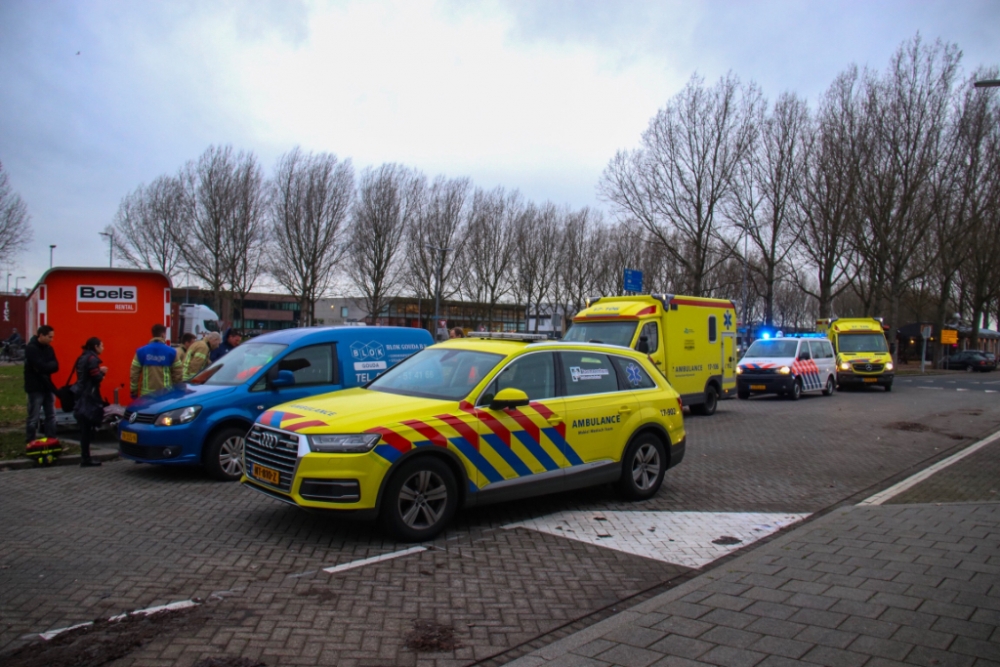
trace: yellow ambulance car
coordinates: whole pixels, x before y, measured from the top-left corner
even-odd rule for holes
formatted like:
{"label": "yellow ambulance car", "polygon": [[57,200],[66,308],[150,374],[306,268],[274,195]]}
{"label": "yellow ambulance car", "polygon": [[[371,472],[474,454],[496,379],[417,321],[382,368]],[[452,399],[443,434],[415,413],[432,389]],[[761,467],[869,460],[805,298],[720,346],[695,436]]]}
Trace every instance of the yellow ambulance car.
{"label": "yellow ambulance car", "polygon": [[431,538],[443,529],[457,508],[602,484],[616,484],[621,495],[632,500],[650,498],[659,490],[665,471],[682,460],[686,444],[679,397],[644,354],[611,345],[565,343],[523,334],[477,334],[428,347],[396,365],[365,386],[287,403],[263,412],[245,439],[243,484],[279,500],[304,507],[334,510],[360,518],[380,518],[387,530],[400,539],[416,541]]}
{"label": "yellow ambulance car", "polygon": [[891,391],[894,378],[894,367],[885,336],[882,321],[872,318],[835,318],[817,320],[817,331],[826,335],[833,344],[836,354],[838,386],[881,386],[887,391]]}
{"label": "yellow ambulance car", "polygon": [[710,415],[715,412],[719,398],[732,397],[736,392],[735,356],[736,312],[734,304],[728,300],[663,294],[619,297],[604,297],[590,301],[587,308],[576,315],[564,340],[578,342],[595,342],[626,346],[647,354],[694,414]]}

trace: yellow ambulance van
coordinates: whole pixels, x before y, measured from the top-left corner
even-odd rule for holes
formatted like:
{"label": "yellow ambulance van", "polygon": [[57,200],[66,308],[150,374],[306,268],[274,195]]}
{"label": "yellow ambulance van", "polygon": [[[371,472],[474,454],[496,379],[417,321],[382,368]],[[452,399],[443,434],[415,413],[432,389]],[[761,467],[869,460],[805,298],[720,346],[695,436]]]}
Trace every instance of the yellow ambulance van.
{"label": "yellow ambulance van", "polygon": [[894,367],[885,336],[882,321],[872,318],[834,318],[817,320],[817,331],[827,336],[833,344],[836,353],[837,373],[838,387],[871,385],[883,387],[885,391],[891,391],[894,378]]}
{"label": "yellow ambulance van", "polygon": [[647,354],[690,408],[693,414],[710,415],[714,413],[719,399],[732,397],[736,391],[735,359],[736,309],[731,300],[662,294],[616,297],[602,297],[588,301],[588,307],[575,316],[564,340],[579,342],[599,342],[629,347]]}

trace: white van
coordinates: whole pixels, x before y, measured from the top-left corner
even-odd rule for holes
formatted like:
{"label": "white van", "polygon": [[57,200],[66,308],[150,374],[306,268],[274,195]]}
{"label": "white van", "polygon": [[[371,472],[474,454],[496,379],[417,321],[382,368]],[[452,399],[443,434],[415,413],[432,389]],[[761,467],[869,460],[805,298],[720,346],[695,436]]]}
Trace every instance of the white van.
{"label": "white van", "polygon": [[836,358],[831,342],[821,334],[804,334],[796,336],[756,340],[748,349],[737,366],[737,397],[746,400],[753,394],[772,394],[785,395],[796,401],[804,391],[822,391],[823,395],[829,396],[834,393],[836,386]]}

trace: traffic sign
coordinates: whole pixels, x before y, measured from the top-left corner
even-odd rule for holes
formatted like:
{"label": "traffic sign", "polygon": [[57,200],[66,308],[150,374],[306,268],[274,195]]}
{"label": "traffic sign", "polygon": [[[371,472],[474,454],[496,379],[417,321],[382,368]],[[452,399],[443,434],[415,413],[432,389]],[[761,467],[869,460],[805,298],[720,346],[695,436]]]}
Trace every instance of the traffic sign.
{"label": "traffic sign", "polygon": [[958,330],[943,329],[941,333],[941,343],[947,345],[957,344],[958,340]]}
{"label": "traffic sign", "polygon": [[932,336],[933,329],[932,325],[922,325],[920,328],[921,333],[921,337],[925,339],[930,339]]}
{"label": "traffic sign", "polygon": [[630,269],[624,269],[624,277],[623,279],[624,291],[640,293],[643,291],[643,275],[642,271]]}

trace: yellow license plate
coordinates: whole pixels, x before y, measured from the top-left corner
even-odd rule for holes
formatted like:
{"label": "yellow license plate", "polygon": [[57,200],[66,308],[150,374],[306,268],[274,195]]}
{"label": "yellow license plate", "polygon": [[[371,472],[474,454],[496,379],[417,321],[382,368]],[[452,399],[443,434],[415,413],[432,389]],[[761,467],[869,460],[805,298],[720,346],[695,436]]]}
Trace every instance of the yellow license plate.
{"label": "yellow license plate", "polygon": [[135,444],[138,442],[138,435],[137,433],[125,431],[123,430],[120,435],[122,441]]}
{"label": "yellow license plate", "polygon": [[766,390],[766,385],[750,385],[750,389],[753,390]]}
{"label": "yellow license plate", "polygon": [[258,465],[255,462],[252,467],[252,476],[260,480],[276,486],[280,484],[280,475],[279,471]]}
{"label": "yellow license plate", "polygon": [[865,383],[877,383],[877,378],[864,378],[863,381]]}

